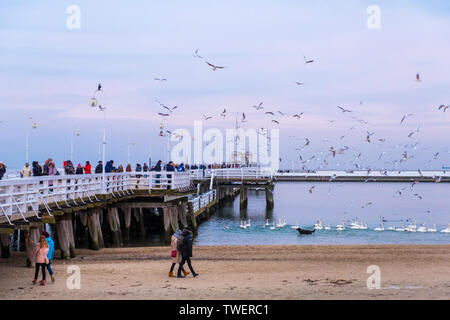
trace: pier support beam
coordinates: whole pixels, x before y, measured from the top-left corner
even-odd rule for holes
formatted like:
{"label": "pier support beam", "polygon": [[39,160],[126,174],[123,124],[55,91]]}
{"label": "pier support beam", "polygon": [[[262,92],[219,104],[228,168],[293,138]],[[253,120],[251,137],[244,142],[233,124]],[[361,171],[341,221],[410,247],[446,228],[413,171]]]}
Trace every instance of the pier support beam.
{"label": "pier support beam", "polygon": [[131,207],[128,207],[124,209],[124,224],[125,222],[124,229],[124,241],[129,241],[130,235],[131,216]]}
{"label": "pier support beam", "polygon": [[99,250],[100,248],[104,247],[104,243],[100,220],[99,215],[100,217],[100,212],[98,211],[92,211],[87,214],[87,220],[90,238],[90,245],[91,249],[95,250]]}
{"label": "pier support beam", "polygon": [[108,208],[108,220],[112,236],[112,245],[115,247],[119,247],[123,245],[121,239],[120,222],[118,214],[118,208]]}
{"label": "pier support beam", "polygon": [[169,207],[170,213],[170,220],[172,229],[172,233],[174,233],[179,229],[178,218],[178,211],[177,206],[171,206]]}
{"label": "pier support beam", "polygon": [[198,228],[196,219],[194,210],[193,205],[191,202],[188,202],[187,205],[188,213],[192,227],[193,230],[193,234],[196,235],[198,234]]}
{"label": "pier support beam", "polygon": [[3,234],[0,234],[1,250],[1,258],[9,258],[10,256],[10,235],[5,233],[1,233]]}
{"label": "pier support beam", "polygon": [[74,258],[76,256],[75,251],[75,245],[73,229],[72,217],[72,213],[65,213],[64,215],[55,217],[58,240],[61,252],[61,258],[66,259]]}
{"label": "pier support beam", "polygon": [[171,211],[169,207],[165,207],[161,209],[163,213],[164,229],[164,238],[167,243],[169,243],[171,238],[171,234],[170,230],[171,224]]}
{"label": "pier support beam", "polygon": [[178,215],[179,219],[181,222],[182,227],[185,228],[188,226],[186,215],[187,215],[187,206],[186,202],[181,202],[176,208],[178,211]]}
{"label": "pier support beam", "polygon": [[138,226],[139,232],[141,237],[145,237],[146,233],[145,225],[144,221],[144,217],[142,208],[134,208],[134,215],[139,227]]}
{"label": "pier support beam", "polygon": [[240,190],[240,208],[247,208],[248,203],[247,192],[247,188],[243,185],[241,185]]}
{"label": "pier support beam", "polygon": [[273,190],[274,186],[272,185],[268,186],[270,187],[265,188],[266,200],[266,208],[271,209],[275,208],[274,207]]}
{"label": "pier support beam", "polygon": [[33,267],[35,266],[35,262],[34,249],[36,245],[39,241],[40,234],[42,228],[37,226],[32,226],[27,232],[25,238],[26,255],[27,255],[26,263],[27,267]]}

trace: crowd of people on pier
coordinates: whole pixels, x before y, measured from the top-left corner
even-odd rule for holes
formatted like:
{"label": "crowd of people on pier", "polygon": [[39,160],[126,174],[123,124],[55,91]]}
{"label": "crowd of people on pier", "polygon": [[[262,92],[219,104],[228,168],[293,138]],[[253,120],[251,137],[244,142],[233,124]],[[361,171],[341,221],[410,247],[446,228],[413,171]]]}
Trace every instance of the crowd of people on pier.
{"label": "crowd of people on pier", "polygon": [[[181,163],[177,164],[171,161],[165,164],[160,160],[154,165],[149,166],[146,162],[142,165],[138,162],[133,171],[132,164],[127,164],[125,168],[122,164],[115,166],[114,160],[107,161],[105,167],[103,165],[102,161],[99,160],[93,171],[90,161],[85,161],[85,164],[78,163],[76,168],[71,160],[63,161],[62,174],[57,168],[52,158],[47,158],[42,166],[38,161],[33,161],[31,165],[27,162],[19,172],[21,178],[27,178],[33,176],[48,176],[65,174],[66,175],[81,174],[102,173],[104,169],[106,173],[123,172],[146,172],[157,171],[180,172],[184,172],[188,170],[223,169],[228,168],[241,168],[242,164],[229,164],[224,163],[220,164],[187,164]],[[0,181],[6,173],[7,165],[0,161]]]}

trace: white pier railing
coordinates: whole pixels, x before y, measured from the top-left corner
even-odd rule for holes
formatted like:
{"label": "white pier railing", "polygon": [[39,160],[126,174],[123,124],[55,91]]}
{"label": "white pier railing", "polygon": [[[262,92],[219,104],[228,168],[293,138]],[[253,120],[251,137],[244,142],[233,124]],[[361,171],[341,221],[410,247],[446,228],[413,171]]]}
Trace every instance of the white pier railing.
{"label": "white pier railing", "polygon": [[63,203],[68,207],[80,205],[100,200],[96,197],[107,193],[114,197],[134,194],[132,190],[139,189],[155,190],[164,189],[184,191],[191,187],[190,172],[147,172],[143,173],[129,172],[123,173],[106,173],[103,179],[103,174],[43,176],[35,177],[0,180],[0,218],[4,215],[10,224],[10,216],[17,214],[27,221],[25,214],[33,211],[38,218],[39,206],[43,204],[46,210],[50,215],[49,204],[55,204],[59,207],[58,203]]}
{"label": "white pier railing", "polygon": [[204,179],[211,178],[212,175],[214,178],[231,179],[239,179],[243,180],[248,179],[269,179],[273,178],[274,173],[271,169],[252,167],[243,167],[241,168],[234,168],[212,169],[207,169],[203,170],[201,169],[195,170],[191,170],[191,177],[194,179]]}
{"label": "white pier railing", "polygon": [[214,189],[213,189],[201,195],[199,195],[189,200],[193,205],[193,209],[195,213],[196,212],[201,209],[205,207],[213,201],[217,196],[216,190]]}

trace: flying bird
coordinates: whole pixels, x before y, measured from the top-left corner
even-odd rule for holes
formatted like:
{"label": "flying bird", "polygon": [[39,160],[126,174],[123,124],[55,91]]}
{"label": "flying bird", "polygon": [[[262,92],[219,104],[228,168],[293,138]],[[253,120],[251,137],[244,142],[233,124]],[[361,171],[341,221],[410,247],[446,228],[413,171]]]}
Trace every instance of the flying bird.
{"label": "flying bird", "polygon": [[98,111],[103,111],[107,108],[105,107],[103,107],[100,105],[97,107],[101,110]]}
{"label": "flying bird", "polygon": [[401,123],[405,122],[403,121],[406,120],[407,117],[413,116],[413,114],[407,114],[403,116],[400,122]]}
{"label": "flying bird", "polygon": [[308,191],[310,191],[308,192],[312,194],[313,190],[315,187],[316,186],[312,186]]}
{"label": "flying bird", "polygon": [[97,91],[101,91],[101,86],[102,88],[101,84],[98,84],[98,88]]}
{"label": "flying bird", "polygon": [[224,119],[226,115],[226,110],[225,107],[221,114],[221,115]]}
{"label": "flying bird", "polygon": [[198,58],[202,58],[202,56],[198,55],[198,53],[199,49],[196,49],[193,56]]}
{"label": "flying bird", "polygon": [[278,124],[280,123],[276,120],[270,120],[273,122]]}
{"label": "flying bird", "polygon": [[217,66],[210,63],[206,61],[204,62],[209,65],[212,69],[214,71],[217,69],[222,69],[226,67],[221,66]]}
{"label": "flying bird", "polygon": [[295,81],[294,83],[295,83],[299,86],[304,85],[306,84],[301,82]]}
{"label": "flying bird", "polygon": [[446,111],[450,106],[450,105],[440,105],[438,109],[439,110],[441,110],[442,108],[444,114]]}
{"label": "flying bird", "polygon": [[336,106],[340,109],[342,109],[340,110],[344,113],[348,112],[347,113],[353,112],[351,110],[345,109],[339,106]]}
{"label": "flying bird", "polygon": [[418,72],[416,75],[416,80],[417,82],[421,82],[423,80],[420,79],[420,75]]}
{"label": "flying bird", "polygon": [[274,114],[273,112],[265,112],[265,114],[275,115]]}
{"label": "flying bird", "polygon": [[210,119],[213,117],[211,116],[207,116],[203,114],[203,116],[205,120],[205,121]]}
{"label": "flying bird", "polygon": [[262,107],[263,102],[260,102],[258,106],[257,107],[256,105],[252,107],[255,108],[257,110],[265,109]]}
{"label": "flying bird", "polygon": [[167,79],[165,78],[154,78],[155,81],[164,82],[162,81],[167,81]]}
{"label": "flying bird", "polygon": [[305,64],[309,64],[314,62],[314,60],[309,60],[305,57],[307,56],[304,56]]}
{"label": "flying bird", "polygon": [[299,114],[294,114],[293,117],[296,118],[300,119],[301,117],[304,113],[303,112]]}
{"label": "flying bird", "polygon": [[170,115],[166,113],[163,113],[159,112],[158,115],[160,115],[164,117],[168,117]]}

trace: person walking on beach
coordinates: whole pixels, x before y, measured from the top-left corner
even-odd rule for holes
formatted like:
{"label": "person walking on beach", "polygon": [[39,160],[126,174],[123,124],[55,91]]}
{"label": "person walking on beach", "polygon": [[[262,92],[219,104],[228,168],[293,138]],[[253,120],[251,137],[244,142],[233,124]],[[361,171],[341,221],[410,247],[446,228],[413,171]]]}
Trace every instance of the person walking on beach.
{"label": "person walking on beach", "polygon": [[22,169],[21,168],[20,174],[22,178],[27,178],[31,176],[32,172],[31,168],[30,167],[28,162],[27,161]]}
{"label": "person walking on beach", "polygon": [[55,281],[54,273],[51,267],[51,263],[53,259],[54,251],[54,242],[47,231],[43,231],[42,234],[45,238],[47,242],[49,249],[49,250],[47,254],[48,263],[46,265],[47,271],[48,271],[52,281],[53,284]]}
{"label": "person walking on beach", "polygon": [[[182,259],[181,257],[181,253],[178,247],[178,241],[179,237],[182,233],[183,232],[179,229],[172,235],[171,240],[171,250],[172,264],[169,273],[169,277],[176,277],[173,273],[174,267],[175,269],[176,264],[180,264]],[[183,267],[182,270],[183,273],[185,277],[190,272],[186,272]]]}
{"label": "person walking on beach", "polygon": [[42,269],[42,281],[40,281],[40,285],[44,286],[46,282],[46,264],[48,260],[47,255],[49,251],[49,247],[46,239],[44,235],[41,235],[39,241],[36,245],[36,246],[34,250],[35,258],[35,276],[32,282],[33,284],[37,284],[37,279],[39,275],[39,269]]}
{"label": "person walking on beach", "polygon": [[89,161],[86,161],[84,168],[84,173],[87,174],[91,174],[91,165]]}
{"label": "person walking on beach", "polygon": [[193,277],[197,277],[199,274],[195,272],[191,264],[192,250],[193,243],[192,232],[189,228],[185,228],[179,238],[178,247],[181,253],[182,257],[182,259],[179,265],[177,276],[177,278],[183,278],[186,276],[182,276],[181,273],[184,263],[187,262],[189,268],[193,276]]}

